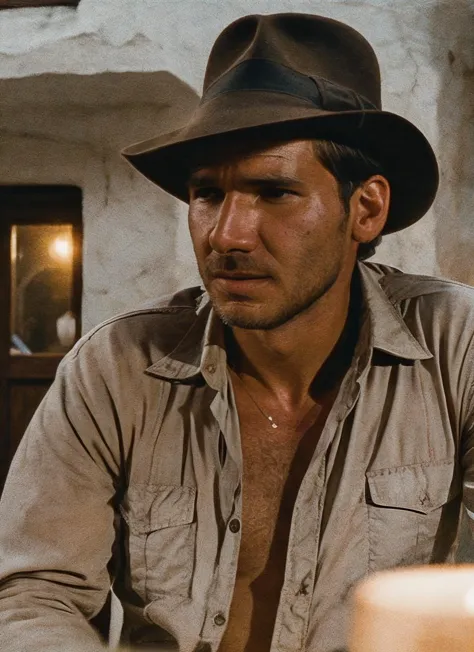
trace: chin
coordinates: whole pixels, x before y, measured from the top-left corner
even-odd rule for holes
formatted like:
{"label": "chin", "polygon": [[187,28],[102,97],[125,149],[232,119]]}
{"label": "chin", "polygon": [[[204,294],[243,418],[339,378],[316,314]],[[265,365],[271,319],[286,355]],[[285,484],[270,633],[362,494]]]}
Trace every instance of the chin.
{"label": "chin", "polygon": [[226,326],[249,330],[271,330],[286,323],[288,320],[285,313],[252,308],[241,305],[223,306],[213,302],[215,312]]}
{"label": "chin", "polygon": [[250,330],[260,330],[267,331],[279,328],[303,315],[313,308],[316,303],[334,286],[335,278],[330,278],[324,286],[318,286],[286,303],[275,304],[270,297],[264,302],[255,302],[250,303],[243,300],[225,300],[210,293],[210,297],[216,313],[227,326]]}

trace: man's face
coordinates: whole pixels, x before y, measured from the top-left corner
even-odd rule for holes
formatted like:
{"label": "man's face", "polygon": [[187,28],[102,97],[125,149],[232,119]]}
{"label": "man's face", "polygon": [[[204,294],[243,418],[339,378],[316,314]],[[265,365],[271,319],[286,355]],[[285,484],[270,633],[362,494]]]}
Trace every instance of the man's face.
{"label": "man's face", "polygon": [[233,156],[225,162],[212,163],[195,171],[190,178],[189,226],[199,270],[216,312],[227,325],[247,329],[274,329],[307,310],[333,286],[352,250],[348,217],[344,214],[335,178],[317,161],[311,141],[293,141],[243,155]]}

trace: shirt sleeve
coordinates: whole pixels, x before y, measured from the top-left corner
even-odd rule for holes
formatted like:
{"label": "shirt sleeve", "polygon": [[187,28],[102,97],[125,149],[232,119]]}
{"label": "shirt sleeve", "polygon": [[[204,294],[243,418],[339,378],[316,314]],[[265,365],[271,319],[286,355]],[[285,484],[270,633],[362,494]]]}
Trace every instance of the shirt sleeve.
{"label": "shirt sleeve", "polygon": [[98,613],[105,602],[110,586],[108,567],[115,536],[113,507],[119,461],[116,412],[105,381],[81,357],[73,353],[62,361],[55,380],[32,420],[22,440],[12,463],[0,504],[0,616],[1,652],[65,652],[80,650],[91,652],[102,649],[99,637],[88,621]]}

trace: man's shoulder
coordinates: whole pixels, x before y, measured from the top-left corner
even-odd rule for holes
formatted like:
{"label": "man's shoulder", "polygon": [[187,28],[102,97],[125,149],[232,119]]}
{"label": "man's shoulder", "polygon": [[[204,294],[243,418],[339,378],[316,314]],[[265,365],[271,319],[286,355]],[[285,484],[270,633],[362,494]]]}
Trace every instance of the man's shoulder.
{"label": "man's shoulder", "polygon": [[449,309],[455,306],[459,309],[474,310],[474,287],[451,279],[435,276],[408,273],[394,267],[378,263],[363,263],[377,279],[392,304],[407,307],[409,303],[413,305],[422,304],[425,308]]}
{"label": "man's shoulder", "polygon": [[109,355],[122,357],[133,352],[150,360],[150,364],[157,359],[171,352],[186,334],[196,321],[198,312],[205,296],[203,289],[198,286],[183,289],[177,292],[157,297],[139,305],[134,309],[117,314],[95,326],[78,341],[70,353],[69,358],[95,350],[103,352],[107,351]]}
{"label": "man's shoulder", "polygon": [[156,314],[171,314],[185,310],[191,310],[196,311],[205,295],[205,289],[201,286],[193,286],[171,293],[150,299],[138,306],[134,310],[119,314],[114,318],[117,319],[138,313],[150,312]]}

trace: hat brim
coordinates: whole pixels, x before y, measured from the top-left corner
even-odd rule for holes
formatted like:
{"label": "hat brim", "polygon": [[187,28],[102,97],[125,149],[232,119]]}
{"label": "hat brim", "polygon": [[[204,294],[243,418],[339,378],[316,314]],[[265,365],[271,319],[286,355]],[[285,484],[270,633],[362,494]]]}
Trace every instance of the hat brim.
{"label": "hat brim", "polygon": [[439,181],[438,166],[434,152],[422,132],[406,119],[390,112],[375,110],[361,110],[334,112],[319,110],[307,102],[295,101],[294,97],[264,92],[253,93],[250,102],[248,92],[233,92],[210,101],[199,107],[188,124],[182,128],[133,145],[122,151],[123,156],[143,175],[167,192],[185,202],[189,202],[187,184],[191,171],[213,151],[232,142],[242,142],[244,135],[251,144],[256,139],[293,140],[299,138],[328,139],[360,149],[380,162],[391,187],[391,205],[383,234],[393,233],[412,225],[426,213],[435,198]]}

